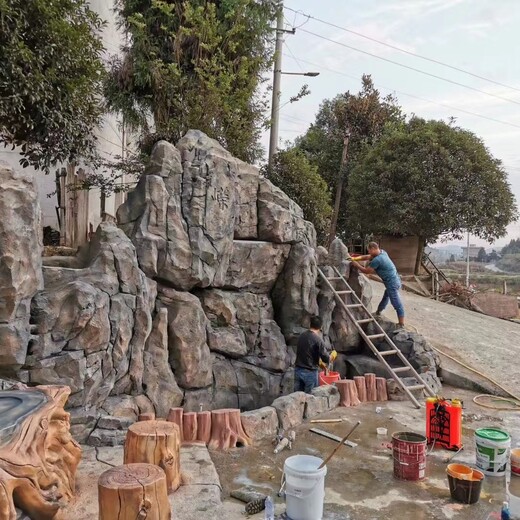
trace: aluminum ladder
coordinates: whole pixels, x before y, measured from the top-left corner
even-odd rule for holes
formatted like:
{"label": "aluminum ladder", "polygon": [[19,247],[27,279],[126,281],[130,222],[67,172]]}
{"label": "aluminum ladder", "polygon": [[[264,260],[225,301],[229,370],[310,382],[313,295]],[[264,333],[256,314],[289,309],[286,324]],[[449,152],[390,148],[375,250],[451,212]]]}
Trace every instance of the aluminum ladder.
{"label": "aluminum ladder", "polygon": [[[425,390],[428,395],[434,397],[435,394],[432,388],[426,383],[401,352],[381,326],[362,302],[355,292],[349,285],[346,279],[341,274],[336,267],[333,267],[334,272],[334,276],[328,278],[319,267],[318,272],[321,278],[332,291],[338,303],[343,307],[350,319],[354,324],[370,349],[376,356],[379,361],[383,364],[397,384],[406,394],[415,407],[421,408],[421,405],[412,393],[413,390]],[[409,375],[415,377],[420,384],[412,386],[406,386],[398,375],[404,373],[409,373]],[[386,356],[397,355],[404,366],[393,368],[387,363]],[[384,340],[390,346],[390,350],[383,351],[379,351],[372,340]],[[377,333],[369,335],[363,330],[362,325],[374,323]],[[351,312],[355,309],[363,312],[367,316],[359,319]],[[347,304],[342,298],[343,295],[350,295],[355,303]],[[331,282],[341,282],[344,288],[337,290]]]}

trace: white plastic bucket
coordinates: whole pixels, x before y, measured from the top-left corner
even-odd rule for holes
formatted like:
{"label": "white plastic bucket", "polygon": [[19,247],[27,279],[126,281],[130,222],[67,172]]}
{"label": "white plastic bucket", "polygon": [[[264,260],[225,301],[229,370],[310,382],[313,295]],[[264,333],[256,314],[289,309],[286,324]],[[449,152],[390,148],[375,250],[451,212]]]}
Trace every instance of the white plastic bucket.
{"label": "white plastic bucket", "polygon": [[321,469],[317,469],[324,461],[317,457],[305,455],[296,455],[286,459],[284,467],[285,488],[286,498],[287,516],[292,520],[321,520],[323,515],[323,507],[325,494],[324,483],[327,470],[326,466]]}
{"label": "white plastic bucket", "polygon": [[476,451],[476,464],[478,469],[488,476],[505,476],[507,464],[509,460],[509,454],[511,442],[511,438],[508,433],[498,429],[490,428],[477,429],[475,433]]}

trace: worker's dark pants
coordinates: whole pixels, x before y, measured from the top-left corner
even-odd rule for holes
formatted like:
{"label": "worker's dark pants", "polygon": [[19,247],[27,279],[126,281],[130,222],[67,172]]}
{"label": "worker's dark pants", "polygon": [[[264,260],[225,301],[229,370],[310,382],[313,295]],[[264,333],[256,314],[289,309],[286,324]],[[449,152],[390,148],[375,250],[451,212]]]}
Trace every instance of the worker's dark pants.
{"label": "worker's dark pants", "polygon": [[377,313],[381,313],[385,309],[390,301],[396,311],[399,318],[405,317],[404,307],[400,298],[399,291],[402,285],[398,284],[400,285],[385,286],[386,288],[382,299],[377,308]]}
{"label": "worker's dark pants", "polygon": [[318,386],[318,370],[310,370],[298,367],[295,368],[294,383],[294,392],[301,391],[307,393],[311,393],[312,389]]}

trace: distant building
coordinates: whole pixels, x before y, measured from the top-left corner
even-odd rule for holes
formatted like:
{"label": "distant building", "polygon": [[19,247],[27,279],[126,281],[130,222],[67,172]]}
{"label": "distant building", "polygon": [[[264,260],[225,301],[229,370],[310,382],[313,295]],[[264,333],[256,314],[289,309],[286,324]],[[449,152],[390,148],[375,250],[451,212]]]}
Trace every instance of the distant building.
{"label": "distant building", "polygon": [[[479,252],[480,251],[482,247],[474,244],[470,244],[469,249],[469,259],[475,261],[477,260]],[[468,247],[462,247],[463,251],[463,258],[466,259],[468,255]]]}

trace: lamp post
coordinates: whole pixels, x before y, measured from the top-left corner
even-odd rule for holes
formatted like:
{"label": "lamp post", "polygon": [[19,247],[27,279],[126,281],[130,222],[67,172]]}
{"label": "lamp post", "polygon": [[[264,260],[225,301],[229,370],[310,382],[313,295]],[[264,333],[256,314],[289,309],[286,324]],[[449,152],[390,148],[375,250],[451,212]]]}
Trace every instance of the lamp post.
{"label": "lamp post", "polygon": [[273,158],[276,153],[278,145],[279,127],[279,117],[281,88],[281,74],[314,77],[318,76],[320,72],[282,72],[282,59],[283,33],[288,32],[294,35],[294,29],[290,31],[286,31],[284,27],[283,5],[280,5],[277,18],[275,56],[273,76],[273,84],[272,103],[271,118],[270,139],[268,159],[268,167],[272,167]]}

